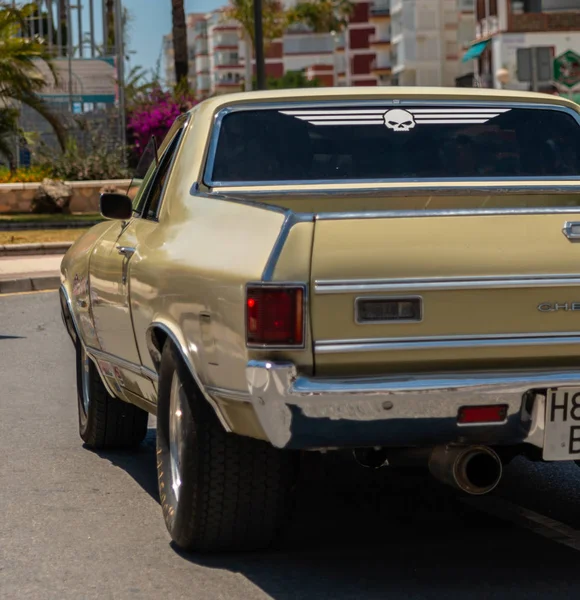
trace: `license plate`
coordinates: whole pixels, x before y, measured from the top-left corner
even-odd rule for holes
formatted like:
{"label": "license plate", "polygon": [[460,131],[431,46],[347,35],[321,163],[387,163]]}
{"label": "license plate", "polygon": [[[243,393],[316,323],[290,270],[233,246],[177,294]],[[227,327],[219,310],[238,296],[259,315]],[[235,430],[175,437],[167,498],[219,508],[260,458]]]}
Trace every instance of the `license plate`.
{"label": "license plate", "polygon": [[580,388],[561,388],[548,391],[546,408],[545,431],[543,458],[551,461],[580,460]]}

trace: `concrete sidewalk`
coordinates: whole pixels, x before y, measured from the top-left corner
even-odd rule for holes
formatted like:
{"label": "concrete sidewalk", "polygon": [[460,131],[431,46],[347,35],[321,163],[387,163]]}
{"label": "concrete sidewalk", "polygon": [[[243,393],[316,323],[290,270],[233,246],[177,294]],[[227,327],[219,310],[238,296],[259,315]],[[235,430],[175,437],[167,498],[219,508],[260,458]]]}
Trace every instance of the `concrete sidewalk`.
{"label": "concrete sidewalk", "polygon": [[0,257],[0,294],[42,290],[58,289],[60,282],[60,265],[64,254],[50,254],[48,255],[28,256]]}

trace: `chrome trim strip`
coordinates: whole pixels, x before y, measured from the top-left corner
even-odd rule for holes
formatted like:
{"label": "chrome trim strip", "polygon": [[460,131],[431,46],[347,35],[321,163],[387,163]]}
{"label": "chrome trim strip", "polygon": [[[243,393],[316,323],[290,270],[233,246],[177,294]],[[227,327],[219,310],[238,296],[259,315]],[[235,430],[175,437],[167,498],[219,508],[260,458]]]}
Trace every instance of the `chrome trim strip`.
{"label": "chrome trim strip", "polygon": [[370,343],[374,342],[381,343],[412,342],[420,342],[466,340],[513,339],[564,337],[572,337],[580,335],[580,331],[564,332],[555,332],[545,333],[541,332],[529,333],[508,333],[486,334],[475,334],[436,336],[415,336],[395,337],[373,338],[340,339],[332,340],[322,340],[315,343],[322,346],[327,345],[361,343]]}
{"label": "chrome trim strip", "polygon": [[[580,206],[573,208],[561,207],[545,208],[529,208],[467,209],[416,210],[405,210],[397,211],[393,210],[385,211],[359,211],[318,213],[315,219],[320,221],[339,220],[370,219],[384,219],[430,217],[450,217],[473,216],[526,215],[565,214],[578,214],[580,211]],[[355,191],[350,191],[349,194],[355,193]]]}
{"label": "chrome trim strip", "polygon": [[[229,194],[259,196],[282,195],[297,196],[330,195],[341,197],[356,194],[363,197],[385,194],[395,197],[434,196],[487,196],[493,194],[526,195],[536,195],[547,194],[558,195],[578,193],[580,189],[580,177],[547,178],[527,177],[525,178],[505,178],[499,179],[465,178],[411,179],[399,178],[366,180],[368,179],[346,180],[340,185],[334,180],[314,180],[301,183],[286,181],[262,183],[258,182],[239,182],[217,187],[222,194]],[[530,182],[537,181],[537,186]],[[546,181],[553,182],[546,185]]]}
{"label": "chrome trim strip", "polygon": [[[391,325],[415,323],[419,323],[423,321],[424,313],[424,305],[422,296],[414,295],[410,295],[406,296],[360,296],[355,298],[354,305],[354,319],[357,324],[362,326],[384,324]],[[419,318],[415,319],[407,319],[375,320],[361,321],[359,315],[359,306],[361,302],[366,300],[375,300],[400,301],[419,300]]]}
{"label": "chrome trim strip", "polygon": [[528,287],[557,287],[576,286],[580,285],[580,276],[576,274],[565,274],[551,275],[534,274],[526,276],[518,275],[469,277],[438,277],[393,279],[327,280],[315,280],[314,291],[317,295],[332,294],[384,292],[421,289],[419,290],[426,291],[467,289],[506,289]]}
{"label": "chrome trim strip", "polygon": [[[335,98],[326,100],[313,97],[310,101],[294,101],[289,100],[239,103],[218,109],[214,116],[214,122],[210,134],[210,141],[206,153],[202,179],[203,184],[209,188],[258,186],[263,187],[291,184],[302,185],[315,185],[313,181],[273,182],[222,182],[213,180],[211,176],[213,171],[217,146],[223,120],[227,115],[233,112],[263,110],[290,110],[303,107],[316,109],[331,108],[338,106],[346,108],[381,107],[401,107],[410,105],[423,106],[455,106],[460,105],[465,108],[523,108],[535,110],[553,110],[570,114],[580,126],[580,115],[570,107],[546,102],[510,101],[489,99],[429,99],[410,98],[402,99],[389,97],[369,99],[362,98],[356,99]],[[318,183],[333,184],[343,186],[352,183],[362,183],[358,180],[324,180]],[[465,181],[458,178],[457,181]]]}
{"label": "chrome trim strip", "polygon": [[541,334],[535,337],[531,335],[495,336],[463,337],[459,336],[445,339],[419,339],[407,338],[407,340],[395,341],[370,340],[364,341],[343,341],[345,340],[314,342],[315,353],[320,355],[327,354],[337,354],[367,352],[377,352],[431,350],[457,348],[515,347],[544,345],[548,346],[559,345],[580,345],[580,335],[576,334],[572,335],[557,335],[547,336]]}
{"label": "chrome trim strip", "polygon": [[294,225],[303,222],[313,221],[314,217],[310,215],[287,211],[286,215],[278,236],[262,273],[262,280],[265,282],[272,282],[275,269],[291,230]]}
{"label": "chrome trim strip", "polygon": [[148,328],[148,332],[154,328],[159,328],[170,338],[181,356],[185,364],[188,368],[198,388],[201,392],[208,403],[214,411],[221,424],[227,432],[232,432],[231,428],[224,418],[215,401],[208,393],[205,386],[202,382],[190,361],[186,352],[175,335],[168,326],[162,323],[153,321]]}
{"label": "chrome trim strip", "polygon": [[158,374],[146,367],[131,362],[105,351],[93,347],[87,346],[86,349],[88,354],[92,355],[93,359],[97,360],[101,359],[110,362],[123,369],[148,379],[154,383],[158,382]]}
{"label": "chrome trim strip", "polygon": [[238,390],[234,389],[222,388],[215,386],[207,386],[206,389],[209,394],[217,396],[223,398],[237,401],[250,402],[250,394],[246,391]]}

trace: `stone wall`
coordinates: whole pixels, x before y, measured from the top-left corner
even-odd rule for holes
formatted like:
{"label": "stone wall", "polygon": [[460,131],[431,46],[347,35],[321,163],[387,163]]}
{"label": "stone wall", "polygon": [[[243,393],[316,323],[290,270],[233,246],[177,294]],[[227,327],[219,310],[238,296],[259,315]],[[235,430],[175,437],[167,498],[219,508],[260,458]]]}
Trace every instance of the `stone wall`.
{"label": "stone wall", "polygon": [[[65,182],[73,189],[73,195],[70,206],[71,212],[88,213],[99,212],[99,197],[104,188],[111,191],[115,188],[122,192],[127,191],[131,180],[109,180],[105,181],[95,181]],[[9,184],[0,184],[0,213],[25,213],[30,212],[31,202],[40,183],[11,183]]]}

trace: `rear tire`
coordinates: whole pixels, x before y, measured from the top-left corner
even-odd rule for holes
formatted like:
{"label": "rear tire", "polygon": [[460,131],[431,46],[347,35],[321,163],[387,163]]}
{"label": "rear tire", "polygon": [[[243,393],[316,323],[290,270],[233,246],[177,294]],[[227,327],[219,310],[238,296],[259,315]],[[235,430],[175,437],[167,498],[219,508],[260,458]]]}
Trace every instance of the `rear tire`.
{"label": "rear tire", "polygon": [[226,432],[197,386],[174,346],[168,340],[163,350],[160,371],[159,396],[157,419],[157,459],[160,497],[166,526],[174,542],[183,550],[208,552],[259,549],[268,547],[275,539],[291,508],[292,490],[297,470],[298,455],[293,452],[277,450],[268,443]]}
{"label": "rear tire", "polygon": [[129,448],[138,446],[144,439],[147,433],[148,413],[142,409],[112,396],[107,391],[93,362],[88,356],[79,341],[77,345],[77,385],[79,428],[80,437],[90,448],[99,450],[117,448]]}

